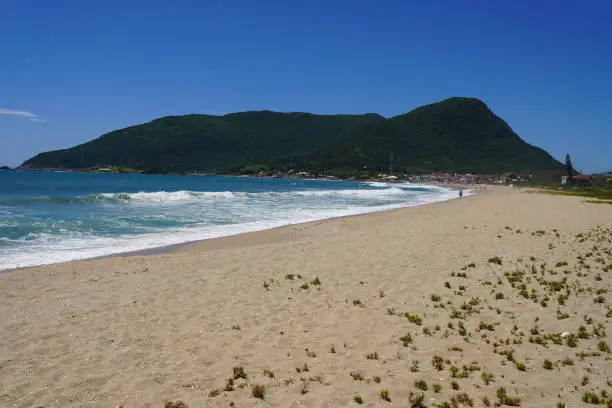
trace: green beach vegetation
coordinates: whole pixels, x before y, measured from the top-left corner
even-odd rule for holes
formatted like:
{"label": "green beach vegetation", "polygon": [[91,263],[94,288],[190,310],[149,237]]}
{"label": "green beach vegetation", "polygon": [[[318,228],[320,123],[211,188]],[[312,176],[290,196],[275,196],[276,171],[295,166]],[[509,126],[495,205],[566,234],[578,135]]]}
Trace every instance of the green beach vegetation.
{"label": "green beach vegetation", "polygon": [[572,188],[564,190],[552,189],[543,189],[539,190],[540,193],[556,195],[570,196],[585,197],[593,200],[585,200],[591,202],[600,202],[596,200],[604,200],[602,201],[612,200],[612,183],[607,182],[608,185],[590,187],[576,188]]}

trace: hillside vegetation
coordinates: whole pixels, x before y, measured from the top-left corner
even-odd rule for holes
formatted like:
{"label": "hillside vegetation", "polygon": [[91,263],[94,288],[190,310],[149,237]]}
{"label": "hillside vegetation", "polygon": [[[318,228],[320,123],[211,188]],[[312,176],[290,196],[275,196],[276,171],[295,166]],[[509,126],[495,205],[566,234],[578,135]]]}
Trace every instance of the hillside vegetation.
{"label": "hillside vegetation", "polygon": [[452,98],[388,119],[376,114],[352,115],[317,115],[306,113],[282,113],[267,111],[251,111],[220,116],[202,115],[171,116],[108,133],[94,140],[71,148],[41,153],[24,162],[22,168],[61,168],[80,169],[98,166],[119,166],[154,172],[197,171],[227,173],[258,165],[283,170],[296,169],[343,174],[369,173],[388,170],[391,160],[397,172],[427,172],[435,170],[454,172],[495,173],[508,171],[527,172],[562,172],[563,166],[542,149],[527,144],[501,119],[493,114],[482,101],[470,98]]}

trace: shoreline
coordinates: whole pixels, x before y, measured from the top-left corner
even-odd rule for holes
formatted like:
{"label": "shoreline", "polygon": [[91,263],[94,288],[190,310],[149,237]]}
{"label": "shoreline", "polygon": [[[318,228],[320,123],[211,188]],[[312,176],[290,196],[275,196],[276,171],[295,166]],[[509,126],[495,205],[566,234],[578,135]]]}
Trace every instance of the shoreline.
{"label": "shoreline", "polygon": [[[299,222],[255,231],[251,231],[211,238],[202,239],[147,249],[107,255],[93,258],[83,259],[82,261],[97,259],[124,257],[159,255],[176,253],[186,249],[192,245],[203,244],[209,241],[226,240],[233,238],[240,241],[245,235],[265,233],[277,231],[281,232],[285,229],[289,229],[292,227],[302,227],[307,228],[313,225],[319,225],[326,222],[338,220],[349,219],[355,217],[364,217],[376,214],[400,211],[410,208],[423,206],[438,205],[451,202],[460,198],[456,197],[429,203],[419,204],[396,208],[386,209],[364,213],[345,215],[303,222]],[[477,195],[474,193],[464,196],[465,199]]]}
{"label": "shoreline", "polygon": [[[71,262],[87,261],[110,258],[123,258],[135,256],[141,256],[156,255],[176,252],[187,246],[201,242],[241,236],[248,234],[253,234],[301,225],[351,217],[364,216],[371,214],[381,213],[400,210],[408,208],[442,203],[458,199],[460,197],[454,197],[431,202],[403,206],[395,208],[389,208],[353,214],[344,215],[282,225],[252,231],[248,231],[208,238],[190,240],[183,242],[142,249],[119,252],[79,259],[75,259],[45,264],[35,265],[4,269],[0,269],[0,274],[15,272],[25,269],[42,267],[50,265],[63,264]],[[457,191],[461,189],[469,193],[462,198],[467,198],[476,194],[467,186],[455,185],[442,185],[422,183],[409,183],[411,184],[426,187],[438,187],[445,188],[452,191]],[[396,184],[392,182],[388,184]]]}

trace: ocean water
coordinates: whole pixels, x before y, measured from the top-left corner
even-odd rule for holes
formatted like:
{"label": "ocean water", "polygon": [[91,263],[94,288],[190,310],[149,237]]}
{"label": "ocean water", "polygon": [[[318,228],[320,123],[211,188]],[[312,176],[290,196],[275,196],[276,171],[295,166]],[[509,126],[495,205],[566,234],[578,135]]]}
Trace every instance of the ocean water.
{"label": "ocean water", "polygon": [[193,176],[160,176],[154,175],[22,172],[0,172],[0,270],[89,258],[265,229],[291,224],[423,204],[455,198],[457,193],[443,187],[369,182]]}

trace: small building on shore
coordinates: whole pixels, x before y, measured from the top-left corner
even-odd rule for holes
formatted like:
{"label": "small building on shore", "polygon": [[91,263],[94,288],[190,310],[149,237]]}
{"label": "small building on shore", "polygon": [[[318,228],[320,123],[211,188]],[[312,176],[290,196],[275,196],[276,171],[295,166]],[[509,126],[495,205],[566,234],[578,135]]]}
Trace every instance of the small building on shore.
{"label": "small building on shore", "polygon": [[587,187],[592,185],[594,181],[598,180],[598,176],[594,175],[580,174],[572,177],[564,176],[561,177],[561,184],[564,185],[576,186],[583,187]]}

